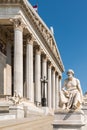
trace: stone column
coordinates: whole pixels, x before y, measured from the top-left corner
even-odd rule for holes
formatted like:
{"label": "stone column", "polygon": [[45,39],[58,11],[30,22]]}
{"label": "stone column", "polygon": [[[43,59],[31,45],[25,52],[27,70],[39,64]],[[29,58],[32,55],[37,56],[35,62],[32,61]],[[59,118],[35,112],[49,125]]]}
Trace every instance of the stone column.
{"label": "stone column", "polygon": [[42,77],[43,79],[45,75],[47,79],[47,57],[46,56],[42,56]]}
{"label": "stone column", "polygon": [[33,42],[34,40],[31,34],[27,35],[27,42],[26,55],[26,78],[27,92],[27,98],[32,102],[34,102],[34,91],[33,78]]}
{"label": "stone column", "polygon": [[51,103],[52,93],[51,95],[52,91],[52,87],[51,82],[52,84],[51,79],[51,69],[52,71],[51,67],[51,63],[49,61],[48,66],[48,106],[51,110],[52,104]]}
{"label": "stone column", "polygon": [[61,81],[62,77],[60,75],[59,77],[59,93],[61,90]]}
{"label": "stone column", "polygon": [[17,92],[18,94],[19,92],[22,97],[23,95],[23,25],[20,18],[16,18],[18,19],[13,19],[12,21],[14,24],[14,90],[18,91]]}
{"label": "stone column", "polygon": [[56,86],[55,91],[55,97],[56,99],[55,102],[56,100],[55,104],[55,108],[58,109],[58,73],[56,73],[55,84],[55,88]]}
{"label": "stone column", "polygon": [[[46,56],[42,56],[42,79],[44,79],[44,75],[47,79],[47,57]],[[42,91],[43,89],[42,93],[42,97],[46,98],[46,105],[47,103],[47,84],[45,82],[45,86],[42,85],[43,88]]]}
{"label": "stone column", "polygon": [[58,107],[60,107],[60,98],[61,86],[61,81],[62,77],[60,75],[58,78]]}
{"label": "stone column", "polygon": [[12,91],[11,89],[13,88],[11,88],[12,82],[12,77],[11,73],[12,69],[11,60],[11,41],[9,39],[7,43],[7,48],[6,49],[7,53],[6,66],[6,95],[11,95]]}
{"label": "stone column", "polygon": [[53,68],[52,79],[52,83],[53,95],[53,109],[55,109],[55,68]]}
{"label": "stone column", "polygon": [[35,99],[38,106],[40,102],[41,104],[41,52],[39,46],[37,49],[36,47],[35,54],[35,97],[36,95]]}

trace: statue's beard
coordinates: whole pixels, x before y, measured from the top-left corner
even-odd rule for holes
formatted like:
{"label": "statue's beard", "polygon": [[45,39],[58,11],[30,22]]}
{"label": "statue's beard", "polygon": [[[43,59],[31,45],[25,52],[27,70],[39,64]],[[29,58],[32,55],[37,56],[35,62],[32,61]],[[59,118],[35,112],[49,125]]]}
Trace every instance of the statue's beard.
{"label": "statue's beard", "polygon": [[73,76],[71,75],[69,75],[68,78],[69,79],[71,80]]}

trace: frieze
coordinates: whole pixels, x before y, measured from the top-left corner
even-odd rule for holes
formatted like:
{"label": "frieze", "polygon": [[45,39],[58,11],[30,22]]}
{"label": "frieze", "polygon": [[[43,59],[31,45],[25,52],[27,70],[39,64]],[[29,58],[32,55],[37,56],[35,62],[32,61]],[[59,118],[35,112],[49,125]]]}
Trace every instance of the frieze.
{"label": "frieze", "polygon": [[[35,15],[34,13],[32,13],[34,20],[36,23],[38,28],[43,36],[44,38],[45,39],[52,50],[53,46],[55,46],[55,51],[53,51],[53,52],[56,58],[57,58],[58,55],[60,54],[57,52],[57,49],[55,44],[56,44],[54,39],[50,31],[48,31],[48,29],[46,29],[46,28]],[[64,71],[64,67],[61,60],[60,59],[57,59],[60,65]],[[54,44],[54,45],[53,44]],[[60,61],[59,61],[60,60]]]}
{"label": "frieze", "polygon": [[21,1],[25,1],[23,0],[0,0],[0,3],[3,3],[1,4],[6,3],[20,3]]}

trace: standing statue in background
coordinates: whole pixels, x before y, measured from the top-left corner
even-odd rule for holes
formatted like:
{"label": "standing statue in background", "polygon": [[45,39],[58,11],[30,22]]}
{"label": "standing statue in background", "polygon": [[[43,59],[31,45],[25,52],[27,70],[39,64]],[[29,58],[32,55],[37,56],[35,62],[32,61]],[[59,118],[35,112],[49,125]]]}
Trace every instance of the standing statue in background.
{"label": "standing statue in background", "polygon": [[74,77],[74,71],[70,69],[67,71],[67,75],[68,77],[69,78],[65,79],[62,89],[60,93],[60,103],[62,108],[65,109],[74,109],[72,110],[80,109],[81,108],[82,100],[83,96],[82,91],[80,84],[80,81]]}

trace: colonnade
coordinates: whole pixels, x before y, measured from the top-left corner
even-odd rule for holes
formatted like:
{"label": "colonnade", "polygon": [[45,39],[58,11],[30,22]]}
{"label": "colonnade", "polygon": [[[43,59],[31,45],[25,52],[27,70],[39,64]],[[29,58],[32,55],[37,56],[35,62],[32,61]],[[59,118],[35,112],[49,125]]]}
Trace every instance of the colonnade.
{"label": "colonnade", "polygon": [[[34,40],[33,36],[29,33],[26,38],[26,86],[27,90],[26,96],[31,102],[35,102],[36,101],[37,103],[41,103],[42,94],[41,91],[41,77],[43,80],[44,76],[47,78],[48,82],[45,87],[45,94],[47,101],[47,105],[50,109],[53,108],[53,109],[58,108],[59,97],[58,94],[60,86],[61,79],[59,73],[56,69],[54,65],[53,67],[51,60],[50,62],[49,56],[48,58],[45,53],[43,54],[42,55],[42,50],[40,48],[40,44],[39,46],[37,42],[37,47],[35,49],[35,64],[33,64],[34,58],[33,60],[34,46]],[[23,28],[24,26],[20,23],[22,22],[16,19],[12,21],[14,25],[14,90],[15,90],[23,96]],[[35,68],[35,73],[34,70],[34,66]],[[35,81],[33,80],[34,78],[35,80]]]}

